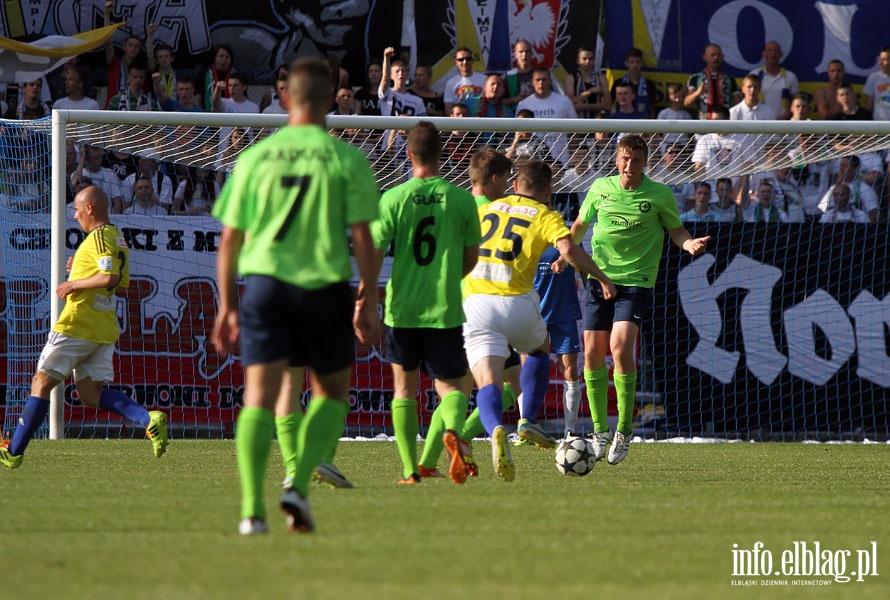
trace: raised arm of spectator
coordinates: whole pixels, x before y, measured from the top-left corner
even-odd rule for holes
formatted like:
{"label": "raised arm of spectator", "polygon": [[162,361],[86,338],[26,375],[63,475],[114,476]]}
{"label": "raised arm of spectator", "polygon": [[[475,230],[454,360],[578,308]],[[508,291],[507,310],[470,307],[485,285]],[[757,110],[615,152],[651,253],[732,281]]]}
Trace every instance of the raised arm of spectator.
{"label": "raised arm of spectator", "polygon": [[152,75],[153,85],[158,101],[159,105],[163,106],[163,105],[170,97],[167,95],[165,87],[161,79],[161,74],[158,72],[153,72]]}
{"label": "raised arm of spectator", "polygon": [[148,25],[146,37],[146,47],[148,70],[150,74],[155,70],[156,64],[154,54],[154,48],[155,42],[154,37],[154,33],[157,28],[157,23],[152,23]]}
{"label": "raised arm of spectator", "polygon": [[226,81],[219,81],[214,85],[211,98],[212,110],[214,112],[222,112],[222,95],[225,89],[226,85]]}
{"label": "raised arm of spectator", "polygon": [[380,83],[378,87],[378,97],[383,99],[389,86],[391,62],[395,54],[395,47],[387,47],[384,51],[383,55],[382,70],[382,75]]}

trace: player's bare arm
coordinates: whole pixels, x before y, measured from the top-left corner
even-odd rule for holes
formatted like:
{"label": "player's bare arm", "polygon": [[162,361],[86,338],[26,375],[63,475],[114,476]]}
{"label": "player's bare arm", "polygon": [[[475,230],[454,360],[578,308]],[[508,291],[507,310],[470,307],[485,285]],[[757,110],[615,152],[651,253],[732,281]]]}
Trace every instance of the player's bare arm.
{"label": "player's bare arm", "polygon": [[368,343],[379,336],[378,297],[377,282],[383,259],[383,252],[375,249],[368,222],[352,224],[352,236],[354,256],[360,279],[353,321],[356,337],[363,343]]}
{"label": "player's bare arm", "polygon": [[616,296],[616,289],[613,283],[607,275],[596,265],[591,257],[579,246],[571,241],[571,237],[567,236],[557,241],[556,247],[561,252],[561,257],[574,267],[580,272],[591,276],[600,282],[603,290],[604,298],[608,300]]}
{"label": "player's bare arm", "polygon": [[703,253],[711,236],[707,236],[699,238],[693,238],[683,226],[667,230],[670,236],[675,245],[694,256],[697,256]]}
{"label": "player's bare arm", "polygon": [[478,262],[479,248],[476,244],[472,246],[465,247],[463,256],[462,275],[465,277],[470,273]]}
{"label": "player's bare arm", "polygon": [[210,340],[220,353],[227,354],[230,348],[237,342],[239,331],[237,291],[236,286],[236,273],[237,261],[244,239],[244,232],[230,227],[224,227],[221,235],[217,261],[217,272],[219,299],[219,306]]}

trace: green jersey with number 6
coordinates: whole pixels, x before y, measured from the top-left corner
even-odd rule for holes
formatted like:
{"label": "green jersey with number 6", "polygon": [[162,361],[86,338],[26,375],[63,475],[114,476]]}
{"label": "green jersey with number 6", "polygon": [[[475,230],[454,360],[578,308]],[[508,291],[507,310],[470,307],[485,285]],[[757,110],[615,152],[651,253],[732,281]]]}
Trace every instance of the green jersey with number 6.
{"label": "green jersey with number 6", "polygon": [[385,251],[394,240],[392,272],[387,284],[384,322],[390,327],[411,328],[451,328],[460,326],[465,320],[462,305],[461,283],[465,248],[478,245],[481,237],[475,201],[470,193],[438,177],[415,178],[384,193],[380,203],[380,218],[371,225],[375,246]]}
{"label": "green jersey with number 6", "polygon": [[360,150],[331,136],[319,125],[287,126],[243,152],[214,206],[212,214],[225,225],[246,233],[238,264],[240,275],[266,275],[305,289],[314,290],[352,279],[347,227],[355,223],[374,221],[378,212],[378,193],[375,179],[365,156]]}

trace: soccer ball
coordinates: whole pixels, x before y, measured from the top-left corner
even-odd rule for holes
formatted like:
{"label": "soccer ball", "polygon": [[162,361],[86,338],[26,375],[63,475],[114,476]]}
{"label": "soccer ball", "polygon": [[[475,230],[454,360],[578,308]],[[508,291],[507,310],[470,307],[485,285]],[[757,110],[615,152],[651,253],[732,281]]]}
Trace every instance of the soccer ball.
{"label": "soccer ball", "polygon": [[591,442],[587,438],[571,436],[567,438],[558,445],[555,455],[555,463],[558,471],[565,476],[579,477],[587,474],[595,467],[596,459]]}

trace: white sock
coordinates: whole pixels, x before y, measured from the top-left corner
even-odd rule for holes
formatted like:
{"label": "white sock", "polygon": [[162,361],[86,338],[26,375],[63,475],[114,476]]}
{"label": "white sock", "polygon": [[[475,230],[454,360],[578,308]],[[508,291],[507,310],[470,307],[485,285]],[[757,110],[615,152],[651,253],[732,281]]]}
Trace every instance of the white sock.
{"label": "white sock", "polygon": [[580,381],[564,381],[564,409],[565,433],[572,431],[577,433],[577,427],[581,396],[581,388]]}

